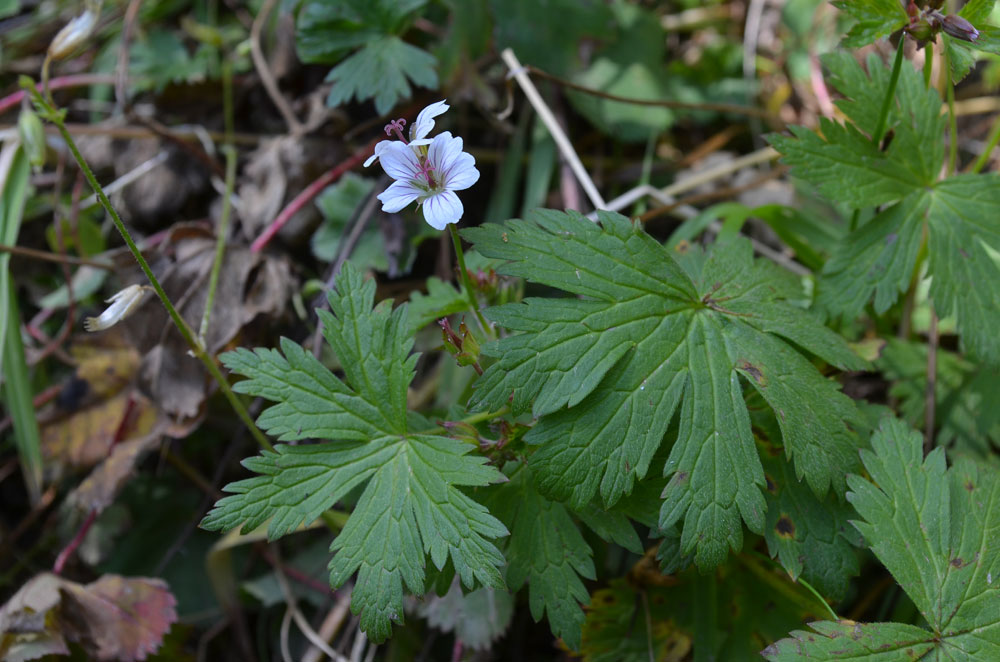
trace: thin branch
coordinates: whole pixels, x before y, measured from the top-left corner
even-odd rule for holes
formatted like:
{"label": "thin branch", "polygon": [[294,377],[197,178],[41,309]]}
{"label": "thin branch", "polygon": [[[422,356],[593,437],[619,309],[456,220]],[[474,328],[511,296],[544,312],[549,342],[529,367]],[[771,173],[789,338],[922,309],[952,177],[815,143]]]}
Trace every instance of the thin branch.
{"label": "thin branch", "polygon": [[118,53],[118,58],[115,73],[115,92],[116,96],[115,107],[115,114],[121,114],[127,108],[127,93],[129,66],[129,54],[132,34],[142,0],[130,0],[122,21],[122,29]]}
{"label": "thin branch", "polygon": [[516,78],[518,69],[529,72],[540,77],[555,82],[561,86],[593,96],[609,100],[636,105],[695,111],[711,111],[736,114],[767,119],[776,124],[783,126],[784,122],[764,110],[752,107],[735,104],[713,103],[695,103],[666,100],[652,100],[621,96],[612,94],[577,84],[548,73],[533,66],[529,65],[522,67],[512,67]]}
{"label": "thin branch", "polygon": [[47,261],[82,266],[87,266],[112,271],[116,268],[111,264],[84,258],[80,258],[19,246],[11,246],[0,244],[0,253],[8,253],[25,257]]}
{"label": "thin branch", "polygon": [[272,11],[278,5],[278,0],[266,0],[253,23],[250,36],[250,46],[252,59],[256,70],[269,96],[283,117],[291,133],[295,135],[303,133],[305,128],[295,115],[281,93],[271,72],[261,48],[260,41],[263,27]]}

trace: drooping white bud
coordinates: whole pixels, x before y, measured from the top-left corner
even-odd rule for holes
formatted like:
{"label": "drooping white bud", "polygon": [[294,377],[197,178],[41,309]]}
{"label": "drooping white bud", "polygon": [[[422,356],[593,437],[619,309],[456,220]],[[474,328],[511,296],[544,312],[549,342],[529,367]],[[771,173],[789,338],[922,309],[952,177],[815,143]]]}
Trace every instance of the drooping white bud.
{"label": "drooping white bud", "polygon": [[90,36],[96,26],[100,12],[99,7],[95,10],[88,7],[83,13],[72,20],[59,31],[51,43],[48,50],[48,57],[54,60],[59,60],[69,55]]}
{"label": "drooping white bud", "polygon": [[89,317],[85,319],[84,326],[86,330],[92,332],[107,329],[130,316],[138,307],[142,300],[145,290],[152,289],[148,286],[130,285],[109,298],[106,302],[112,304],[97,317]]}

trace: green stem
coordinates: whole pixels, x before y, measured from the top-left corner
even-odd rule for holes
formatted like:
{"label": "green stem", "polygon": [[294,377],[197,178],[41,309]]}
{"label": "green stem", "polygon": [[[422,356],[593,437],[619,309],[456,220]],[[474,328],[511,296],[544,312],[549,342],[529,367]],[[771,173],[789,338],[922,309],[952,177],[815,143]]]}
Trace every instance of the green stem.
{"label": "green stem", "polygon": [[[490,412],[480,412],[459,420],[463,423],[474,425],[483,421],[490,420],[501,417],[509,412],[509,408],[505,406],[496,411]],[[434,435],[447,434],[446,428],[440,426],[420,433],[423,434]]]}
{"label": "green stem", "polygon": [[929,89],[931,85],[931,81],[933,66],[933,57],[934,53],[933,46],[933,42],[929,42],[925,47],[925,58],[923,72],[925,87]]}
{"label": "green stem", "polygon": [[[740,555],[736,557],[741,563],[745,567],[767,583],[805,609],[809,609],[811,604],[806,597],[795,591],[792,585],[780,577],[762,567],[751,559],[761,560],[778,567],[785,571],[783,567],[773,559],[755,550],[748,550],[747,555]],[[830,606],[812,586],[799,577],[793,581],[808,589],[819,601],[835,621],[840,619]]]}
{"label": "green stem", "polygon": [[480,311],[466,266],[460,238],[455,224],[450,224],[449,226],[456,254],[461,281],[465,289],[470,304],[470,308],[475,315],[483,331],[488,337],[493,338],[491,328]]}
{"label": "green stem", "polygon": [[880,144],[886,125],[890,107],[895,96],[895,92],[900,73],[903,56],[905,40],[901,36],[897,49],[891,73],[889,85],[881,107],[880,112],[875,130],[872,136],[872,141],[875,145],[877,149]]}
{"label": "green stem", "polygon": [[988,139],[985,149],[971,168],[970,171],[973,174],[979,173],[989,160],[994,149],[1000,141],[1000,116],[998,116],[995,121]]}
{"label": "green stem", "polygon": [[236,151],[233,146],[228,144],[223,147],[226,157],[226,171],[225,192],[217,235],[215,256],[209,280],[207,297],[198,336],[199,343],[204,345],[209,326],[211,312],[214,305],[214,301],[224,256],[225,246],[231,214],[231,200],[235,184],[236,166],[237,162]]}
{"label": "green stem", "polygon": [[86,180],[111,218],[115,226],[166,309],[168,314],[192,352],[205,366],[208,371],[218,384],[220,389],[250,433],[262,448],[272,450],[272,445],[254,423],[243,404],[232,390],[228,382],[220,371],[213,358],[208,355],[204,347],[196,338],[192,330],[181,316],[172,303],[145,259],[84,158],[80,152],[72,136],[66,128],[62,115],[46,101],[32,83],[28,88],[28,92],[46,119],[55,125],[78,164]]}
{"label": "green stem", "polygon": [[949,121],[949,157],[947,174],[949,176],[954,173],[957,161],[957,118],[955,110],[954,86],[952,77],[950,55],[948,48],[945,46],[943,49],[944,60],[943,64],[945,71],[946,97],[947,98]]}
{"label": "green stem", "polygon": [[232,65],[227,58],[223,63],[222,70],[226,143],[223,148],[226,158],[226,168],[225,191],[217,234],[216,249],[208,286],[208,292],[198,337],[199,342],[204,345],[208,330],[224,254],[232,208],[231,202],[235,184],[237,157],[236,151],[231,142],[233,125],[232,90]]}

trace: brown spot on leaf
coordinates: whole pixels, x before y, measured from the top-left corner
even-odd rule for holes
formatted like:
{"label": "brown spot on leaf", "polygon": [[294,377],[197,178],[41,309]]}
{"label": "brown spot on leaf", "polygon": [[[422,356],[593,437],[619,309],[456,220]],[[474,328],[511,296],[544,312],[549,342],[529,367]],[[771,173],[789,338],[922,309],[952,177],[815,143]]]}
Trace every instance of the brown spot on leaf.
{"label": "brown spot on leaf", "polygon": [[964,485],[964,488],[969,492],[971,492],[975,490],[975,486],[972,482],[971,480],[967,480]]}
{"label": "brown spot on leaf", "polygon": [[782,537],[788,539],[794,539],[795,535],[795,526],[790,517],[786,514],[782,514],[775,525],[775,531]]}
{"label": "brown spot on leaf", "polygon": [[959,248],[959,252],[962,257],[968,259],[970,257],[967,251],[966,252],[963,248]]}
{"label": "brown spot on leaf", "polygon": [[766,487],[767,491],[773,494],[777,494],[777,486],[769,475],[765,474]]}
{"label": "brown spot on leaf", "polygon": [[767,380],[764,376],[760,368],[744,358],[737,363],[737,369],[745,374],[756,382],[760,386],[767,386]]}

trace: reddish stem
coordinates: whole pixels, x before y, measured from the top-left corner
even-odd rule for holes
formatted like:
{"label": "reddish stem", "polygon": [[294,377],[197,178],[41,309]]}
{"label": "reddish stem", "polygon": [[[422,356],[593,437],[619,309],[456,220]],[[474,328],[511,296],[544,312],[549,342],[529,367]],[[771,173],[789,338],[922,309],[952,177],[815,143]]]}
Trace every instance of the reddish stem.
{"label": "reddish stem", "polygon": [[[65,88],[103,84],[114,84],[115,76],[111,74],[75,74],[55,78],[49,81],[48,86],[50,90]],[[25,90],[20,90],[0,99],[0,114],[20,104],[25,97]]]}
{"label": "reddish stem", "polygon": [[[52,572],[57,575],[61,575],[65,565],[69,559],[82,543],[86,535],[96,519],[99,510],[93,507],[87,517],[74,537],[69,543],[59,554],[53,566]],[[130,396],[126,403],[125,410],[115,432],[108,450],[108,456],[116,444],[124,437],[135,403],[134,397]]]}
{"label": "reddish stem", "polygon": [[250,249],[254,252],[260,252],[291,218],[307,204],[322,192],[326,187],[335,182],[344,174],[361,164],[373,153],[375,145],[382,139],[375,139],[356,152],[350,157],[322,175],[310,184],[291,201],[257,239],[252,244]]}
{"label": "reddish stem", "polygon": [[87,517],[80,528],[77,533],[67,546],[60,552],[53,566],[52,572],[57,575],[61,575],[66,563],[72,555],[82,543],[84,538],[96,519],[97,513],[97,509],[91,509]]}

